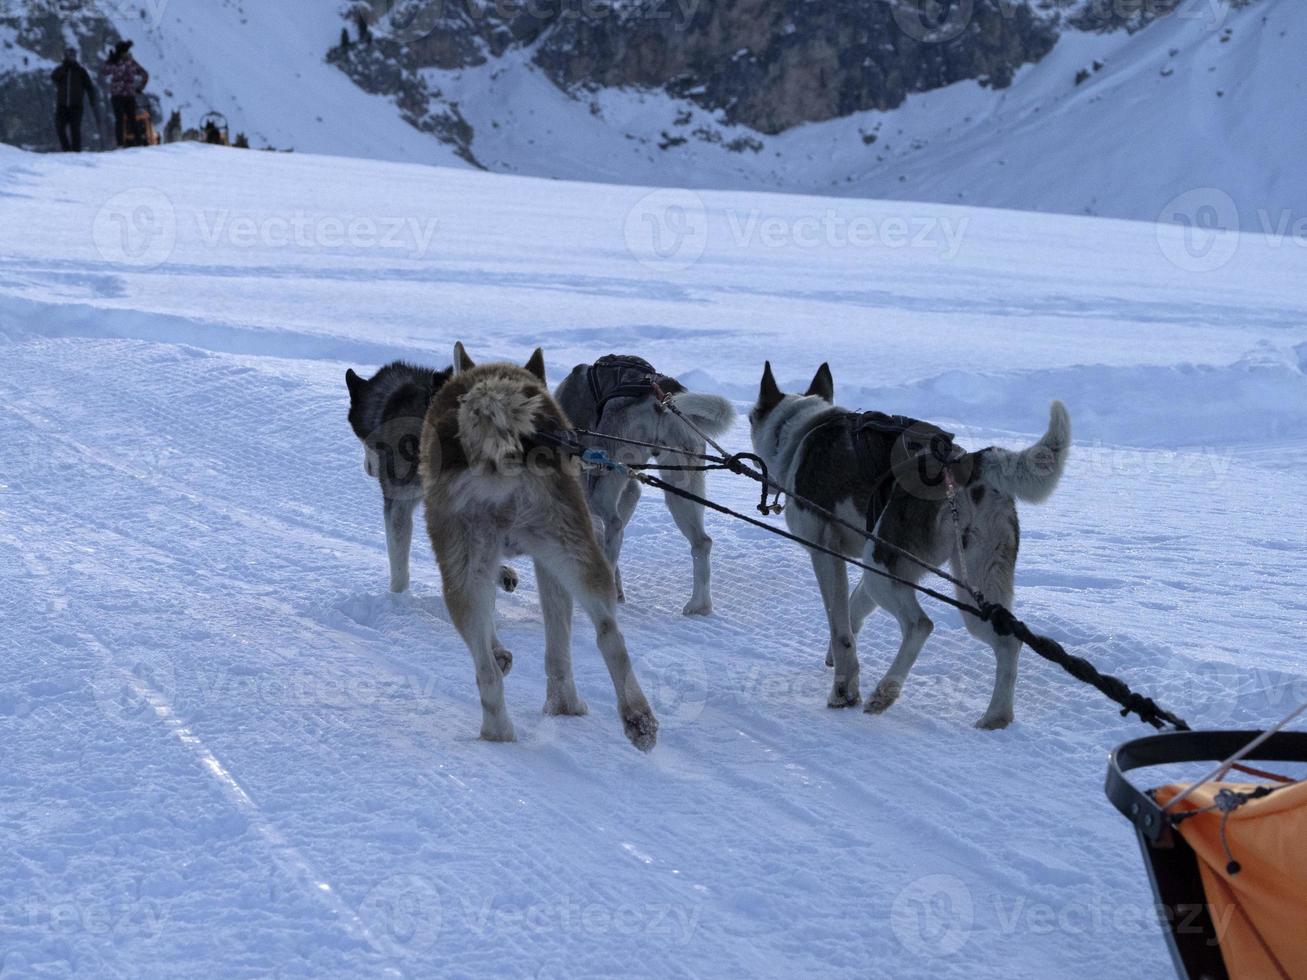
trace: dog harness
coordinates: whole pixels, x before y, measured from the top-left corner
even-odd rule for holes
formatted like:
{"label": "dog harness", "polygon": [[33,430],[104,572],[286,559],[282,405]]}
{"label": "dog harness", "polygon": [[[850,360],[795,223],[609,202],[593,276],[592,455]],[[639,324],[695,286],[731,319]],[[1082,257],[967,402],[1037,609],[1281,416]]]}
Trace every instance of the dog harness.
{"label": "dog harness", "polygon": [[930,423],[904,416],[871,411],[835,416],[829,424],[846,424],[855,451],[860,475],[872,489],[866,517],[866,529],[872,532],[896,491],[930,499],[943,498],[950,482],[958,482],[952,468],[966,453],[954,444],[954,435]]}
{"label": "dog harness", "polygon": [[611,354],[602,357],[587,368],[587,382],[596,404],[596,426],[602,417],[607,403],[618,398],[638,398],[650,395],[655,384],[665,392],[672,393],[683,390],[682,386],[672,378],[658,374],[650,363],[636,356]]}

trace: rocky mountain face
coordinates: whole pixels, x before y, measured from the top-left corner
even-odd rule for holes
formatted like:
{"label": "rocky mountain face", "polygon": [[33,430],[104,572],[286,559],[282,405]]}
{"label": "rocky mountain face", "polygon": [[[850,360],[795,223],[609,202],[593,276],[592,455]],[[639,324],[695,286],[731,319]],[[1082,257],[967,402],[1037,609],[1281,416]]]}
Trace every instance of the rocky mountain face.
{"label": "rocky mountain face", "polygon": [[432,67],[448,69],[480,64],[513,48],[529,48],[533,62],[564,90],[611,86],[659,89],[721,114],[722,120],[773,135],[798,124],[899,105],[907,95],[971,78],[1002,89],[1020,66],[1040,59],[1052,48],[1064,13],[1082,6],[1083,0],[629,0],[544,0],[516,3],[505,0],[375,0],[355,4],[349,15],[369,22],[384,59],[411,71]]}

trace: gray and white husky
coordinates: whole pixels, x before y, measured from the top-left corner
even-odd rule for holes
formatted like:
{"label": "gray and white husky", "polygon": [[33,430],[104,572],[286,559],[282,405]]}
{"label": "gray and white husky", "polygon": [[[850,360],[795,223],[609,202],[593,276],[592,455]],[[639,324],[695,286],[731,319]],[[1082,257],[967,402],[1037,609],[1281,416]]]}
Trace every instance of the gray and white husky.
{"label": "gray and white husky", "polygon": [[[728,431],[736,415],[730,402],[718,396],[692,392],[674,379],[657,373],[647,361],[628,355],[609,355],[594,363],[577,365],[557,388],[555,398],[575,427],[599,433],[600,438],[585,436],[582,441],[589,447],[602,449],[613,459],[626,463],[646,463],[652,458],[665,467],[698,463],[689,453],[704,454],[706,440],[660,403],[654,392],[654,384],[701,430],[714,439]],[[586,496],[591,511],[601,524],[603,546],[608,562],[613,565],[619,602],[625,600],[618,563],[626,528],[641,494],[640,484],[619,474],[606,471],[586,476]],[[693,567],[693,593],[682,611],[686,615],[706,615],[712,611],[710,554],[713,541],[705,531],[703,506],[672,494],[664,494],[666,506],[678,528],[690,544]],[[701,496],[705,488],[704,472],[661,469],[659,474],[666,481]],[[612,439],[604,439],[605,435],[670,447],[675,452],[659,452]]]}
{"label": "gray and white husky", "polygon": [[[951,446],[951,436],[928,424],[895,417],[850,412],[833,405],[834,385],[829,366],[823,363],[805,394],[785,394],[777,385],[768,362],[750,418],[753,447],[779,483],[858,527],[873,519],[877,536],[934,565],[949,559],[954,574],[990,599],[1011,608],[1019,535],[1016,500],[1037,503],[1049,497],[1059,483],[1071,442],[1070,419],[1062,402],[1052,402],[1048,430],[1036,444],[1018,453],[993,447],[969,454]],[[877,714],[892,706],[933,627],[910,587],[866,571],[850,596],[846,562],[812,550],[811,558],[827,613],[830,637],[827,659],[835,674],[828,705],[839,709],[860,701],[856,638],[867,616],[879,605],[896,618],[902,634],[897,655],[866,704],[865,711]],[[915,583],[924,570],[890,548],[869,541],[794,499],[784,513],[793,533]],[[998,664],[992,699],[976,727],[995,730],[1011,723],[1020,641],[996,634],[989,624],[964,613],[965,628],[993,648]],[[911,429],[950,451],[929,480],[916,467],[930,460],[910,446]],[[961,528],[959,540],[944,493],[945,476],[956,485]]]}
{"label": "gray and white husky", "polygon": [[613,574],[601,551],[584,498],[575,458],[559,452],[545,436],[566,437],[571,425],[546,388],[543,355],[538,348],[524,367],[503,363],[475,366],[460,344],[455,349],[455,375],[442,386],[431,403],[423,429],[420,465],[428,531],[442,576],[444,598],[451,618],[472,654],[483,712],[482,738],[509,742],[516,736],[504,702],[503,677],[511,663],[496,648],[494,625],[495,586],[501,557],[524,553],[534,560],[545,628],[546,714],[583,715],[587,710],[574,685],[569,642],[574,598],[594,623],[598,645],[610,674],[626,735],[637,748],[649,752],[656,742],[657,722],[636,678],[615,615],[617,597]]}
{"label": "gray and white husky", "polygon": [[[371,378],[364,378],[347,368],[346,383],[350,398],[348,421],[364,449],[364,472],[378,481],[383,497],[383,513],[389,563],[391,592],[402,593],[409,587],[413,515],[422,497],[419,470],[421,428],[431,400],[453,373],[452,367],[441,370],[396,360],[380,368]],[[519,580],[511,568],[500,569],[500,586],[511,593]]]}

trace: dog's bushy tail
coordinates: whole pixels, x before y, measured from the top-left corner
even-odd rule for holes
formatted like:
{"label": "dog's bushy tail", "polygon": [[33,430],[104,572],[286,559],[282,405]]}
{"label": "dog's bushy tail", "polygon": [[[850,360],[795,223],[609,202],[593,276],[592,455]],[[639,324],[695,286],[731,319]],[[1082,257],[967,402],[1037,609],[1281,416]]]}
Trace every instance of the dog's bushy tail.
{"label": "dog's bushy tail", "polygon": [[544,406],[544,397],[523,386],[518,379],[492,375],[476,381],[460,399],[457,416],[459,439],[470,463],[496,465],[508,457],[518,455],[522,452],[524,438],[535,431],[537,415]]}
{"label": "dog's bushy tail", "polygon": [[734,421],[736,414],[734,407],[727,399],[718,396],[687,391],[683,391],[671,396],[672,402],[704,432],[714,438],[726,433]]}
{"label": "dog's bushy tail", "polygon": [[1051,403],[1049,424],[1045,435],[1034,445],[1020,451],[1012,451],[991,447],[977,454],[979,464],[973,481],[978,480],[1023,502],[1040,503],[1047,499],[1057,487],[1065,466],[1071,442],[1071,427],[1069,415],[1063,403],[1055,400]]}

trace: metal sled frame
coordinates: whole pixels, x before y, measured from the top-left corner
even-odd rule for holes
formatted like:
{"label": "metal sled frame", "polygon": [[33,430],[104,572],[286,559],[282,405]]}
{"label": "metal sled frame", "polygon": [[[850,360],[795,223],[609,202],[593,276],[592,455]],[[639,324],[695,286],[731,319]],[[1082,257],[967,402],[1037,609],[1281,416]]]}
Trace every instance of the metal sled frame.
{"label": "metal sled frame", "polygon": [[[1124,774],[1140,767],[1227,759],[1263,733],[1256,731],[1201,732],[1181,731],[1140,738],[1118,746],[1110,755],[1105,790],[1108,799],[1134,825],[1152,887],[1169,925],[1165,935],[1179,977],[1200,980],[1227,980],[1228,974],[1207,903],[1196,856],[1189,844],[1172,829],[1170,819],[1147,791],[1141,791],[1131,784]],[[1307,763],[1307,732],[1280,732],[1273,735],[1244,758],[1268,761]]]}

